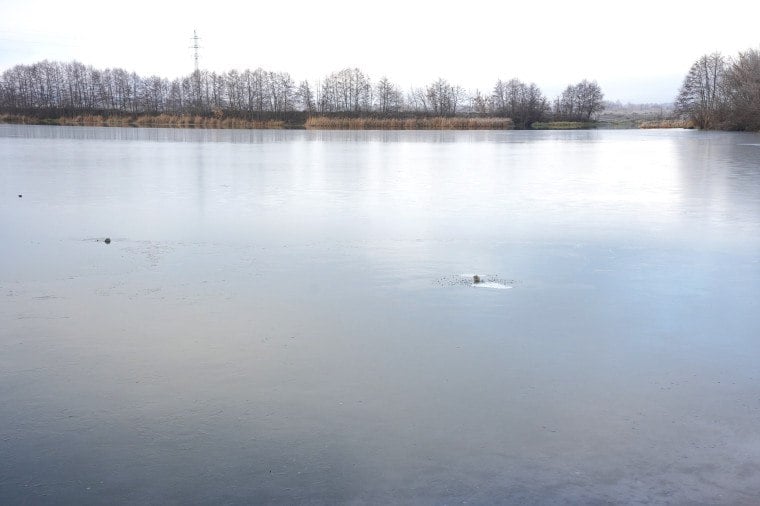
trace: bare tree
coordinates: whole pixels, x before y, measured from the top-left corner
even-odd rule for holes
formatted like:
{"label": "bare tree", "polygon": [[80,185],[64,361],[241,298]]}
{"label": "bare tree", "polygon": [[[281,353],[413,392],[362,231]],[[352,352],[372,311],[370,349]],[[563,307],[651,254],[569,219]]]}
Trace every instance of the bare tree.
{"label": "bare tree", "polygon": [[269,94],[269,110],[277,117],[283,117],[285,113],[293,109],[295,98],[295,84],[290,75],[286,72],[269,72],[267,81]]}
{"label": "bare tree", "polygon": [[760,131],[760,50],[752,49],[740,53],[727,68],[725,76],[725,87],[726,97],[730,109],[729,126],[733,129],[743,130]]}
{"label": "bare tree", "polygon": [[398,87],[394,84],[385,76],[379,80],[375,87],[375,110],[383,115],[399,113],[403,105],[403,96]]}
{"label": "bare tree", "polygon": [[459,85],[452,85],[442,78],[439,79],[427,86],[425,90],[426,106],[427,112],[431,113],[437,116],[455,116],[458,106],[465,95],[464,91]]}
{"label": "bare tree", "polygon": [[583,120],[590,121],[596,114],[604,109],[604,95],[599,85],[594,81],[590,82],[585,79],[576,85],[576,94],[578,102],[577,108]]}
{"label": "bare tree", "polygon": [[489,113],[492,108],[492,103],[490,97],[483,96],[479,90],[475,90],[474,94],[471,97],[471,108],[474,113],[481,115],[485,115]]}
{"label": "bare tree", "polygon": [[726,97],[724,91],[724,80],[726,73],[726,59],[719,53],[714,53],[710,55],[704,55],[694,63],[685,77],[675,104],[675,108],[678,114],[690,118],[700,128],[716,128],[724,121],[726,113]]}
{"label": "bare tree", "polygon": [[429,109],[427,101],[426,91],[422,88],[410,88],[410,89],[407,95],[407,105],[410,110],[416,113],[428,113]]}
{"label": "bare tree", "polygon": [[300,104],[300,109],[305,112],[309,114],[313,113],[315,109],[315,98],[310,86],[308,79],[300,82],[296,95],[297,99]]}
{"label": "bare tree", "polygon": [[555,119],[571,121],[589,121],[598,113],[604,110],[604,96],[602,90],[595,81],[591,82],[585,79],[575,85],[569,85],[555,101],[554,112]]}
{"label": "bare tree", "polygon": [[494,88],[491,98],[493,114],[511,118],[516,128],[529,128],[534,122],[541,121],[549,109],[549,104],[539,88],[534,84],[527,85],[517,79],[506,81],[498,80]]}
{"label": "bare tree", "polygon": [[370,79],[357,68],[348,68],[333,73],[326,77],[322,84],[319,109],[323,112],[358,113],[370,110],[372,103],[372,85]]}

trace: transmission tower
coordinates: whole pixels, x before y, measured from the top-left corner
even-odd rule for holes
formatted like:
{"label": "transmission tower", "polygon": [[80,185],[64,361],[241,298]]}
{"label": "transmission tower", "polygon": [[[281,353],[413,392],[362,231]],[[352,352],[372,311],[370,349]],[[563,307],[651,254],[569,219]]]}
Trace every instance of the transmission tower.
{"label": "transmission tower", "polygon": [[201,92],[201,77],[199,69],[199,51],[200,47],[199,42],[200,39],[197,34],[197,30],[194,29],[193,33],[191,49],[194,51],[194,65],[193,82],[194,94],[195,96],[193,101],[195,106],[196,111],[200,111],[202,103]]}
{"label": "transmission tower", "polygon": [[189,47],[194,50],[194,69],[196,74],[200,73],[199,72],[199,49],[202,47],[198,44],[200,39],[197,34],[197,30],[194,30],[192,40],[193,44]]}

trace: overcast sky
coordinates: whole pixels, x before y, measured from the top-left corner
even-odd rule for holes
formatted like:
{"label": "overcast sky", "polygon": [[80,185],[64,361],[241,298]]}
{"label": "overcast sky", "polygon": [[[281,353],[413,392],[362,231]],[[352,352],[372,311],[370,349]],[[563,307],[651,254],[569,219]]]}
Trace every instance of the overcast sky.
{"label": "overcast sky", "polygon": [[396,0],[373,2],[343,0],[215,2],[143,0],[116,2],[97,0],[0,0],[0,70],[45,59],[70,61],[74,59],[99,68],[120,67],[144,75],[155,74],[172,78],[192,72],[191,36],[196,28],[201,39],[201,68],[219,71],[262,67],[268,70],[288,71],[295,80],[315,79],[346,67],[358,67],[375,80],[384,75],[403,87],[421,86],[441,77],[470,90],[490,91],[498,78],[535,82],[551,99],[567,85],[586,78],[598,81],[608,99],[635,102],[671,102],[688,67],[702,54],[719,51],[732,56],[741,50],[760,47],[760,1],[725,0],[708,4],[700,1],[640,0],[635,2],[544,0],[518,2],[475,0],[463,2]]}

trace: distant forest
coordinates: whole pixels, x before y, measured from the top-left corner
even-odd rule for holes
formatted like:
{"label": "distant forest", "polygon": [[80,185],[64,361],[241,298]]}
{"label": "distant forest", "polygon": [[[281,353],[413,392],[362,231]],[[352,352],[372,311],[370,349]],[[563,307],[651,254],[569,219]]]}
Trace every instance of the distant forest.
{"label": "distant forest", "polygon": [[760,131],[760,50],[752,49],[740,53],[734,57],[725,57],[719,53],[702,56],[693,64],[684,80],[675,104],[675,112],[682,117],[687,118],[697,127],[703,129],[714,129]]}
{"label": "distant forest", "polygon": [[[313,126],[319,128],[387,127],[393,128],[529,128],[542,122],[590,122],[605,109],[604,94],[596,82],[587,80],[569,86],[556,98],[549,100],[535,84],[514,80],[497,80],[491,92],[467,92],[462,87],[441,78],[425,86],[406,91],[385,77],[374,81],[358,68],[348,68],[334,72],[315,83],[296,81],[286,72],[273,72],[262,69],[222,72],[196,71],[184,77],[171,80],[157,76],[144,77],[122,69],[97,69],[78,62],[57,62],[48,60],[28,65],[18,65],[0,74],[0,113],[35,120],[93,117],[104,118],[103,123],[187,126]],[[760,50],[750,49],[730,58],[717,53],[702,56],[689,69],[674,103],[674,122],[662,121],[663,126],[692,125],[702,129],[746,130],[760,131]]]}
{"label": "distant forest", "polygon": [[29,65],[18,65],[3,72],[0,78],[0,112],[42,118],[68,117],[86,115],[117,116],[193,116],[263,121],[279,120],[292,124],[304,124],[310,117],[395,119],[422,118],[510,118],[509,127],[527,128],[540,121],[591,121],[604,107],[602,90],[596,82],[585,80],[569,86],[551,102],[535,84],[527,84],[517,79],[498,80],[489,94],[468,93],[461,87],[441,78],[421,88],[413,88],[407,92],[385,77],[375,82],[358,68],[348,68],[329,74],[317,83],[297,82],[286,72],[274,72],[261,69],[219,73],[200,71],[172,80],[156,76],[144,77],[122,69],[97,69],[78,62],[64,63],[47,60]]}

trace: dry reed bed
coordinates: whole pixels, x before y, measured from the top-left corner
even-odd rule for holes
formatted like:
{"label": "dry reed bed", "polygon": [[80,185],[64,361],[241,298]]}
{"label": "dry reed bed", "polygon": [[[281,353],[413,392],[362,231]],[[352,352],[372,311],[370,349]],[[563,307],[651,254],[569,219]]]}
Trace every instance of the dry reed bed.
{"label": "dry reed bed", "polygon": [[44,123],[39,119],[34,117],[22,115],[10,114],[0,114],[0,123],[13,124],[29,124],[31,125]]}
{"label": "dry reed bed", "polygon": [[640,123],[639,128],[646,129],[656,129],[679,128],[684,128],[691,129],[695,127],[694,123],[690,120],[672,119],[665,119],[661,120],[654,120],[644,121]]}
{"label": "dry reed bed", "polygon": [[184,115],[172,115],[164,114],[153,116],[148,115],[134,116],[117,116],[81,115],[48,119],[41,119],[29,116],[4,114],[0,116],[0,123],[33,124],[49,124],[73,126],[147,127],[196,128],[231,129],[279,129],[284,127],[285,122],[281,120],[270,120],[262,121],[233,118],[212,118],[200,116]]}
{"label": "dry reed bed", "polygon": [[[131,115],[117,116],[87,115],[65,116],[43,119],[30,116],[5,114],[0,116],[0,122],[24,124],[46,124],[80,126],[144,127],[199,128],[234,129],[279,129],[287,127],[284,120],[250,120],[235,118],[206,117],[197,115],[172,115],[168,114],[135,116]],[[356,118],[315,116],[307,119],[304,126],[309,129],[372,130],[508,130],[514,127],[512,120],[508,118],[487,117],[483,118],[446,117],[398,118]]]}
{"label": "dry reed bed", "polygon": [[178,116],[162,114],[155,116],[138,116],[132,123],[136,126],[168,127],[183,128],[205,128],[228,129],[279,129],[285,126],[284,120],[249,120],[238,118],[222,118],[185,115]]}
{"label": "dry reed bed", "polygon": [[504,130],[513,128],[513,124],[510,118],[462,118],[436,117],[399,119],[391,118],[356,118],[315,116],[308,118],[305,124],[306,129],[366,130],[422,130],[426,129],[455,130],[474,130],[481,129]]}

